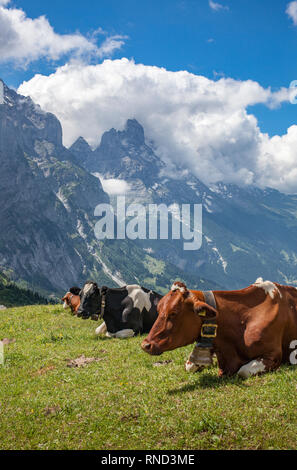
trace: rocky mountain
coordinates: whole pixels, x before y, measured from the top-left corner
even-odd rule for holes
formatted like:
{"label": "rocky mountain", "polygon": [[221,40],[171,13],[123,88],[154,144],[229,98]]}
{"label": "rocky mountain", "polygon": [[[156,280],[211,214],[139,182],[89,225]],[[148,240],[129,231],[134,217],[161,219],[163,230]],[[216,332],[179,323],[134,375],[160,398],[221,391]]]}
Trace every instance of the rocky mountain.
{"label": "rocky mountain", "polygon": [[[76,142],[76,151],[66,149],[62,143],[62,131],[60,123],[54,115],[45,112],[29,98],[21,96],[4,84],[4,100],[0,105],[0,188],[1,194],[0,217],[0,269],[9,275],[13,280],[20,281],[46,295],[59,295],[72,285],[79,285],[89,278],[97,280],[99,283],[113,286],[138,282],[152,288],[167,291],[171,281],[178,277],[191,281],[191,276],[179,270],[169,261],[161,260],[129,240],[114,240],[98,241],[94,235],[94,227],[97,220],[93,212],[98,203],[109,203],[109,196],[104,191],[99,179],[84,167],[80,155],[84,155],[84,159],[91,158],[93,153],[83,138]],[[195,284],[204,283],[205,289],[216,285],[197,276]],[[136,131],[133,139],[140,138]]]}
{"label": "rocky mountain", "polygon": [[164,166],[160,160],[154,153],[150,147],[145,144],[144,129],[135,119],[127,121],[124,131],[117,131],[113,129],[103,134],[100,145],[93,152],[87,142],[81,137],[70,147],[70,151],[74,154],[85,168],[92,172],[100,171],[108,177],[115,174],[119,177],[126,177],[128,173],[133,178],[138,178],[147,179],[147,169],[149,165],[151,176],[157,176],[161,167]]}
{"label": "rocky mountain", "polygon": [[252,186],[243,187],[221,183],[208,187],[204,184],[186,168],[172,165],[169,169],[154,152],[153,148],[146,144],[143,127],[135,120],[128,120],[125,129],[121,131],[111,130],[103,134],[100,145],[93,151],[81,137],[71,146],[70,150],[85,169],[104,178],[113,178],[127,181],[130,189],[125,195],[128,201],[169,204],[203,204],[203,241],[201,249],[197,251],[185,251],[180,240],[138,240],[137,245],[148,250],[161,260],[172,263],[179,269],[215,281],[226,288],[240,288],[251,284],[259,276],[279,282],[297,285],[297,212],[296,207],[297,195],[286,195],[269,188],[263,190]]}

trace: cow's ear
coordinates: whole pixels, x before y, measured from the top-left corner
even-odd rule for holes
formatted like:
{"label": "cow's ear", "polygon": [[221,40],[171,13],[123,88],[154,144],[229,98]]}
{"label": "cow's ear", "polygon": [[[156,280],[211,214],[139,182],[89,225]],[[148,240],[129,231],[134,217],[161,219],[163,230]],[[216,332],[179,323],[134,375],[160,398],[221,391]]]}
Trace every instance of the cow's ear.
{"label": "cow's ear", "polygon": [[80,295],[81,289],[80,287],[74,286],[75,287],[71,287],[69,291],[72,294],[76,295]]}
{"label": "cow's ear", "polygon": [[194,312],[197,314],[202,317],[209,318],[214,318],[217,314],[217,310],[204,302],[200,301],[197,301],[193,303]]}
{"label": "cow's ear", "polygon": [[95,292],[99,294],[100,294],[100,289],[98,285],[96,283],[95,286]]}

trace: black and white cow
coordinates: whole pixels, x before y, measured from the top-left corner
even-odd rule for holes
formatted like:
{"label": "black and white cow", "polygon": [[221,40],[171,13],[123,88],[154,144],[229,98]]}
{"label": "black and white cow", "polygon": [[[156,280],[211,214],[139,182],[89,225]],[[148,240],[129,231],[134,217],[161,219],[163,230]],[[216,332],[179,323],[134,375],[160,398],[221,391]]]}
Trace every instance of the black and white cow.
{"label": "black and white cow", "polygon": [[157,317],[157,305],[162,295],[138,285],[129,285],[119,288],[109,288],[104,286],[100,289],[95,282],[87,281],[80,293],[81,302],[78,311],[78,316],[85,318],[89,318],[98,319],[99,316],[103,317],[104,322],[96,330],[96,334],[106,333],[106,336],[126,338],[135,334],[149,332]]}

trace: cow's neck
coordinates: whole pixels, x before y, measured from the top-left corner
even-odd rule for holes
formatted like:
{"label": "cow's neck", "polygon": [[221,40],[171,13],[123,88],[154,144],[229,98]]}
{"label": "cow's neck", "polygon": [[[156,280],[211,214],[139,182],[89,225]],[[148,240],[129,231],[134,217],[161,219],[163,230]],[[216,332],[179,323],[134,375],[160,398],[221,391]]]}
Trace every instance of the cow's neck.
{"label": "cow's neck", "polygon": [[[212,291],[214,296],[215,306],[217,313],[215,321],[210,323],[216,323],[218,326],[217,332],[217,336],[210,341],[215,349],[220,346],[220,338],[223,329],[225,332],[227,326],[231,323],[233,324],[240,322],[240,312],[238,308],[238,291]],[[202,302],[207,302],[203,291],[192,291],[196,299]],[[234,301],[236,296],[236,304]],[[236,317],[235,323],[233,322]]]}
{"label": "cow's neck", "polygon": [[213,291],[216,302],[217,317],[217,323],[218,327],[217,331],[217,335],[214,341],[214,351],[217,357],[220,374],[224,371],[229,371],[236,370],[238,365],[235,359],[237,356],[235,346],[244,349],[244,346],[239,339],[241,337],[240,333],[243,327],[243,315],[249,307],[246,303],[247,296],[250,292],[246,292],[246,289],[239,291]]}
{"label": "cow's neck", "polygon": [[[238,315],[239,311],[238,304],[240,303],[244,309],[245,304],[245,300],[250,294],[250,288],[246,288],[246,289],[230,291],[212,291],[215,300],[217,313],[217,318],[220,318],[220,322],[224,320],[224,318],[229,317],[233,313]],[[191,291],[195,296],[196,299],[205,302],[206,300],[203,291]]]}

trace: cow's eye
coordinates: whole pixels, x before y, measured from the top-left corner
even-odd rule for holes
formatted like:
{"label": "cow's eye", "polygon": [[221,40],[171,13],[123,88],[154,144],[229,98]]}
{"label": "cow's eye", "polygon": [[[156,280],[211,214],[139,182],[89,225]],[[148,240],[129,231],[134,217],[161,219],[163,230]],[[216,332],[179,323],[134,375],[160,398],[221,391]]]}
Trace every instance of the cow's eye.
{"label": "cow's eye", "polygon": [[172,312],[168,315],[168,319],[172,319],[177,316],[177,313],[179,313],[174,311]]}

